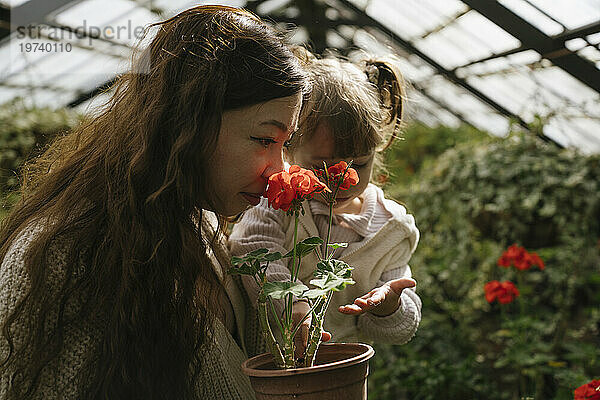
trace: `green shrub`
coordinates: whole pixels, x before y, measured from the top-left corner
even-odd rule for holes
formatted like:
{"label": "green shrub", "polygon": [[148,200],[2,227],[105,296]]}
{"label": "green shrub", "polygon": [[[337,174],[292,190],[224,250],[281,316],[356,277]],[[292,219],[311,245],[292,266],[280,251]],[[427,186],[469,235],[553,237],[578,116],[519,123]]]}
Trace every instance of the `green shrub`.
{"label": "green shrub", "polygon": [[[390,185],[389,192],[404,202],[415,217],[422,236],[416,253],[411,261],[418,291],[423,301],[423,318],[416,337],[405,346],[377,346],[369,386],[372,399],[517,399],[528,396],[541,400],[554,399],[572,399],[574,388],[598,376],[600,369],[600,253],[600,155],[585,156],[573,150],[563,150],[532,137],[514,134],[507,139],[460,144],[444,152],[436,161],[421,169],[409,185]],[[544,271],[533,269],[517,274],[517,270],[501,268],[496,263],[503,250],[514,242],[537,252],[547,264]],[[486,303],[483,285],[493,279],[514,281],[522,294],[514,303],[504,305]]]}
{"label": "green shrub", "polygon": [[476,129],[468,125],[462,125],[456,128],[441,126],[433,128],[419,122],[413,122],[403,129],[402,134],[384,154],[384,162],[389,176],[378,179],[402,186],[410,184],[423,168],[427,168],[445,151],[461,143],[471,143],[498,140],[485,132]]}
{"label": "green shrub", "polygon": [[21,99],[16,99],[0,105],[0,219],[18,199],[17,190],[20,184],[20,169],[24,161],[39,154],[54,136],[70,129],[78,123],[80,118],[74,111],[65,109],[54,110],[49,108],[43,108],[27,107]]}

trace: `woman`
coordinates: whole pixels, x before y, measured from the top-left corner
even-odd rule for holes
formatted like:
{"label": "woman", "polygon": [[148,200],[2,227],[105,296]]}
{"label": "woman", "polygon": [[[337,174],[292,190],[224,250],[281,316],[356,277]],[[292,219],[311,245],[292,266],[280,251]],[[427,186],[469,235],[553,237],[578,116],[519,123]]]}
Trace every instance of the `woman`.
{"label": "woman", "polygon": [[233,285],[223,278],[223,269],[214,259],[225,258],[209,214],[213,210],[222,219],[257,203],[270,175],[282,169],[282,146],[296,128],[301,101],[307,87],[305,75],[287,47],[268,26],[247,12],[227,7],[207,6],[191,8],[158,25],[158,33],[130,71],[120,78],[108,106],[99,116],[58,140],[41,157],[27,167],[23,199],[4,222],[0,235],[0,326],[0,399],[244,399],[252,397],[248,381],[240,372],[243,321]]}

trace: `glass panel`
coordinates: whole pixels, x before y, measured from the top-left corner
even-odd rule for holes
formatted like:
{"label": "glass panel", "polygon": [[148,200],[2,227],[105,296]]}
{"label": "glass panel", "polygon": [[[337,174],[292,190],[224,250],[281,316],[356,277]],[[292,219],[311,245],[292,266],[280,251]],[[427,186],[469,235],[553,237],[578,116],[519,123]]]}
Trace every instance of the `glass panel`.
{"label": "glass panel", "polygon": [[569,29],[573,29],[590,23],[597,22],[600,18],[600,5],[598,0],[528,0],[549,15],[563,24]]}
{"label": "glass panel", "polygon": [[26,3],[31,0],[0,0],[0,4],[2,4],[9,7],[16,7],[22,4]]}
{"label": "glass panel", "polygon": [[544,126],[544,134],[556,141],[564,146],[574,146],[585,153],[596,153],[600,152],[600,139],[597,135],[593,136],[589,132],[598,132],[600,129],[600,122],[587,119],[568,119],[560,117],[555,117]]}
{"label": "glass panel", "polygon": [[547,35],[556,35],[562,33],[564,29],[561,25],[553,20],[525,1],[521,0],[497,0],[503,5],[539,29]]}

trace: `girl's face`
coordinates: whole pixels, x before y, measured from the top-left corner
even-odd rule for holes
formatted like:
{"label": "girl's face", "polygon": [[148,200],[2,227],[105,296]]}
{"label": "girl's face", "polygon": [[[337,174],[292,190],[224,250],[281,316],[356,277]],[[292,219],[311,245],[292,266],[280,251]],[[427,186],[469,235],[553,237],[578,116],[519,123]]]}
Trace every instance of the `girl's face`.
{"label": "girl's face", "polygon": [[[293,163],[301,166],[307,169],[322,169],[324,160],[328,167],[333,165],[343,160],[347,162],[354,161],[351,167],[356,170],[359,176],[359,183],[347,190],[339,190],[336,197],[336,202],[334,209],[342,210],[348,208],[366,188],[370,180],[373,168],[375,152],[373,150],[370,154],[358,155],[346,159],[334,158],[335,150],[335,143],[332,133],[325,123],[320,123],[317,127],[311,139],[307,141],[300,147],[296,149],[293,155]],[[313,198],[324,203],[322,196],[318,195]]]}
{"label": "girl's face", "polygon": [[218,200],[216,212],[225,216],[232,216],[238,214],[250,206],[257,205],[271,175],[283,170],[283,144],[297,128],[302,98],[300,94],[272,100],[237,110],[228,111],[223,114],[216,150],[210,160],[209,178],[215,191]]}

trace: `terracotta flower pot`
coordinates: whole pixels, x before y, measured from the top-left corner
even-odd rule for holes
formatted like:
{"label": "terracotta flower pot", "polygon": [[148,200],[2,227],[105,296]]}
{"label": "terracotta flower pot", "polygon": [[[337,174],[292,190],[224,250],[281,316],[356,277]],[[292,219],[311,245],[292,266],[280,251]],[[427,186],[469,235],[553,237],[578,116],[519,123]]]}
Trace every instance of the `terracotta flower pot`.
{"label": "terracotta flower pot", "polygon": [[265,353],[246,360],[242,365],[243,372],[250,377],[251,383],[256,395],[257,400],[293,399],[312,400],[367,400],[367,390],[368,361],[375,354],[373,349],[370,345],[355,343],[335,343],[333,344],[322,344],[317,352],[316,361],[313,367],[284,370],[275,369],[271,354]]}

